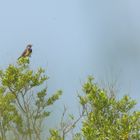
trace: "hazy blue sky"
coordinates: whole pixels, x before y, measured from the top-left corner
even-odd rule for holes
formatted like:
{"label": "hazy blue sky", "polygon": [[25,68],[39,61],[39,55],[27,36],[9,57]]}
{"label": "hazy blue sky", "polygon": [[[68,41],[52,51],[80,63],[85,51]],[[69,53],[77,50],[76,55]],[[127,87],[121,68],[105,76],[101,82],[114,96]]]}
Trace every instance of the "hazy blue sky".
{"label": "hazy blue sky", "polygon": [[48,82],[50,94],[58,89],[63,89],[63,95],[56,110],[59,110],[63,104],[66,104],[73,113],[77,108],[77,93],[80,89],[81,85],[85,81],[87,76],[93,74],[97,82],[101,82],[104,78],[108,80],[108,76],[106,74],[108,68],[110,64],[113,64],[116,74],[118,69],[121,69],[120,78],[120,94],[128,94],[139,101],[140,99],[140,60],[140,7],[140,0],[119,0],[115,1],[109,0],[42,0],[39,1],[31,0],[18,1],[20,0],[4,1],[0,0],[0,57],[1,55],[0,64],[1,69],[5,67],[10,63],[15,63],[17,58],[22,52],[28,43],[33,43],[33,52],[31,60],[31,64],[33,68],[42,67],[47,69],[46,74],[51,78]]}

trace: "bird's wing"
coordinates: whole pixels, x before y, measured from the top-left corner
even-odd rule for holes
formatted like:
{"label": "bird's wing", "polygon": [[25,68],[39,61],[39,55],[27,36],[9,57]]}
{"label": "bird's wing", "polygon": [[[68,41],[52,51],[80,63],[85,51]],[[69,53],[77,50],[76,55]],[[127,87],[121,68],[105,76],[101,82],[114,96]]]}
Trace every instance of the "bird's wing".
{"label": "bird's wing", "polygon": [[27,53],[28,50],[26,48],[23,53],[22,52],[21,57],[24,57]]}
{"label": "bird's wing", "polygon": [[20,59],[22,57],[30,56],[32,52],[32,49],[29,49],[27,47],[18,59]]}

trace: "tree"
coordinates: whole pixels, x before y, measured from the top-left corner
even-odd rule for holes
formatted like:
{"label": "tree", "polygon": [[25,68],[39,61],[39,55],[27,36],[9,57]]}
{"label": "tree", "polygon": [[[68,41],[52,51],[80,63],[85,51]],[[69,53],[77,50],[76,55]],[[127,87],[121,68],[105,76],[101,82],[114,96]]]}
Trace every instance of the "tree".
{"label": "tree", "polygon": [[80,100],[80,104],[86,108],[86,115],[83,122],[82,123],[82,131],[83,139],[88,140],[139,140],[140,138],[140,112],[138,111],[134,111],[134,107],[136,104],[136,102],[126,95],[121,98],[123,99],[118,100],[114,97],[112,97],[108,96],[107,92],[99,88],[97,84],[93,83],[93,78],[89,77],[88,81],[83,85],[84,96],[79,96]]}
{"label": "tree", "polygon": [[[50,114],[49,106],[53,105],[56,100],[58,100],[62,93],[61,91],[57,91],[56,93],[51,96],[48,95],[47,89],[45,82],[48,81],[48,77],[45,75],[45,71],[41,68],[36,71],[31,70],[29,66],[29,58],[21,58],[19,62],[15,65],[10,65],[4,70],[0,70],[0,140],[42,140],[42,132],[47,130],[43,130],[43,123]],[[135,108],[136,102],[126,95],[119,99],[114,96],[110,96],[107,90],[101,89],[97,84],[93,82],[93,78],[90,76],[83,86],[83,95],[78,95],[79,101],[81,106],[81,110],[77,118],[72,115],[67,114],[67,110],[64,106],[64,111],[62,115],[58,129],[50,129],[50,137],[46,137],[50,140],[65,140],[69,134],[72,134],[72,139],[75,140],[140,140],[140,112],[133,109]],[[78,124],[78,122],[82,122],[81,131],[72,133],[74,129]]]}
{"label": "tree", "polygon": [[[81,121],[82,125],[81,132],[76,132],[73,136],[73,140],[139,140],[140,138],[140,112],[138,111],[134,111],[134,107],[136,104],[135,100],[132,100],[129,96],[125,95],[121,99],[117,99],[115,96],[111,96],[104,90],[100,88],[97,84],[93,82],[93,78],[89,77],[87,82],[83,85],[83,91],[84,95],[78,95],[82,110],[82,113],[80,113],[78,118],[76,119],[72,119],[71,123],[62,119],[59,125],[61,129],[51,129],[50,132],[51,136],[50,136],[49,140],[63,140],[67,139],[67,135],[76,127],[78,122]],[[66,113],[66,109],[64,109],[64,111],[62,115],[62,118],[69,115],[64,114]],[[64,131],[67,130],[69,131]]]}
{"label": "tree", "polygon": [[7,69],[5,70],[0,70],[0,139],[4,140],[8,139],[8,135],[10,135],[10,140],[13,138],[13,139],[18,140],[32,140],[36,139],[37,140],[41,140],[41,135],[43,130],[42,125],[42,124],[46,118],[50,115],[49,106],[54,104],[53,103],[57,100],[58,100],[62,92],[58,91],[50,97],[48,97],[47,90],[47,88],[44,83],[48,80],[48,78],[45,74],[45,71],[41,68],[40,68],[36,71],[31,70],[29,67],[29,59],[27,58],[21,58],[17,65],[9,65]]}

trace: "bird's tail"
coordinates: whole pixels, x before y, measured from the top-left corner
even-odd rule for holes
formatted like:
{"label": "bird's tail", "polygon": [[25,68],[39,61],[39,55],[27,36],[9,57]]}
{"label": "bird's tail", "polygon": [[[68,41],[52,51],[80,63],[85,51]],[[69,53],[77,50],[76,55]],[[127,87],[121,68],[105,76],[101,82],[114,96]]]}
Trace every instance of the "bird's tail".
{"label": "bird's tail", "polygon": [[18,60],[22,57],[21,56],[17,58],[19,59]]}

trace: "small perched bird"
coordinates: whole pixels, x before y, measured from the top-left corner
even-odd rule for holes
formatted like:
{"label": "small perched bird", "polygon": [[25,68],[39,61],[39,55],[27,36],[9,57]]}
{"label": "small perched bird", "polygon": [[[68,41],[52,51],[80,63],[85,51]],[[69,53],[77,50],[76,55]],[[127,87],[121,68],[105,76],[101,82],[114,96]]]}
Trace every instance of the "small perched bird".
{"label": "small perched bird", "polygon": [[24,51],[18,59],[22,58],[22,57],[26,58],[24,57],[30,57],[30,56],[32,52],[32,45],[30,44],[28,45],[27,45],[26,49]]}

